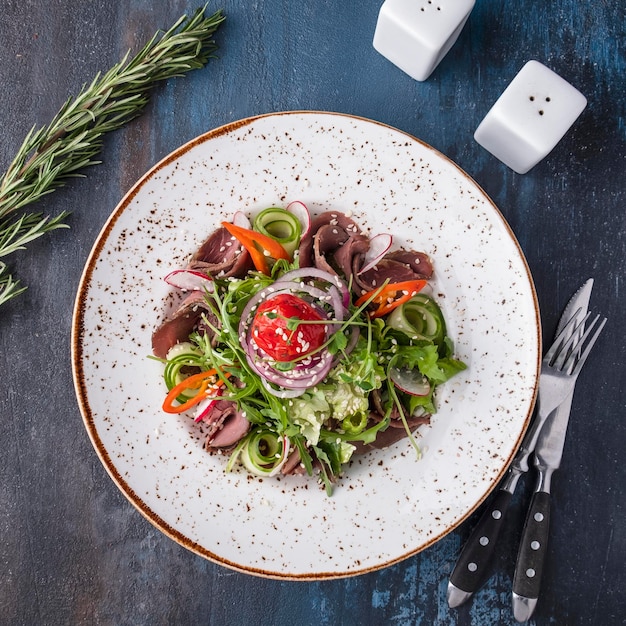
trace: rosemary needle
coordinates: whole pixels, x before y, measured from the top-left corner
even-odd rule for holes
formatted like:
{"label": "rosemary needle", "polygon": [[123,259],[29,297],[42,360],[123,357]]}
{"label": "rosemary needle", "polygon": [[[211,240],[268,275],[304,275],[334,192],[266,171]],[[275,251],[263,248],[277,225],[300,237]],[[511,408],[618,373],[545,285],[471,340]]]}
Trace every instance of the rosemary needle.
{"label": "rosemary needle", "polygon": [[98,74],[90,84],[84,86],[77,96],[66,101],[49,125],[37,129],[33,127],[27,135],[13,160],[0,180],[0,305],[22,293],[26,288],[13,278],[3,258],[25,247],[27,243],[57,228],[68,227],[64,222],[67,211],[51,218],[40,213],[20,214],[16,212],[63,185],[68,178],[79,176],[82,168],[99,163],[93,159],[102,149],[103,134],[119,128],[141,113],[148,101],[150,89],[156,82],[183,75],[190,70],[204,67],[217,48],[212,36],[225,18],[220,9],[211,16],[205,16],[206,6],[197,10],[190,18],[183,16],[166,32],[157,32],[141,51],[131,58],[129,53],[105,74]]}

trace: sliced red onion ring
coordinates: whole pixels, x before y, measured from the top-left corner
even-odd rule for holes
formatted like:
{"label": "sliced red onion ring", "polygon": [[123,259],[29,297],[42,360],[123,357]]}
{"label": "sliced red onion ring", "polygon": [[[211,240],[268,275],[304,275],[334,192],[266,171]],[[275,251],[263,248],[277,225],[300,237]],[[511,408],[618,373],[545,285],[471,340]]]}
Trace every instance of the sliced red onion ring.
{"label": "sliced red onion ring", "polygon": [[246,354],[249,365],[263,378],[282,387],[293,389],[306,389],[318,383],[325,377],[332,367],[332,355],[327,351],[302,359],[301,366],[285,372],[277,369],[272,365],[272,359],[257,346],[249,335],[245,334],[241,340],[241,344]]}
{"label": "sliced red onion ring", "polygon": [[[251,322],[255,309],[266,300],[285,293],[296,294],[306,294],[316,301],[327,301],[333,309],[334,320],[343,321],[348,310],[341,300],[344,292],[349,296],[345,283],[337,276],[315,268],[308,268],[289,272],[284,275],[274,284],[261,290],[251,298],[242,312],[238,329],[239,341],[246,354],[248,365],[259,375],[268,391],[279,397],[296,397],[284,393],[301,395],[305,390],[322,381],[336,363],[336,359],[326,350],[298,362],[291,371],[280,371],[272,365],[273,360],[257,347],[250,333]],[[305,279],[314,279],[327,283],[327,290],[306,283]],[[352,332],[349,344],[353,347],[358,339],[358,329]],[[272,385],[280,387],[277,391]]]}
{"label": "sliced red onion ring", "polygon": [[249,364],[263,379],[287,389],[307,389],[322,381],[327,375],[333,365],[333,357],[326,351],[315,356],[312,361],[306,361],[307,368],[296,368],[286,372],[275,369],[270,361],[265,360],[263,353],[254,347],[251,341],[246,341],[243,347],[248,359]]}
{"label": "sliced red onion ring", "polygon": [[307,284],[284,281],[281,279],[270,286],[262,290],[258,293],[263,295],[262,301],[276,296],[280,294],[302,292],[306,293],[316,300],[324,300],[328,293],[322,289]]}
{"label": "sliced red onion ring", "polygon": [[339,276],[317,268],[302,268],[288,272],[281,277],[281,281],[303,281],[308,278],[320,279],[327,282],[338,290],[340,295],[343,306],[347,309],[350,301],[350,293],[346,284]]}
{"label": "sliced red onion ring", "polygon": [[265,378],[261,377],[261,382],[268,392],[282,399],[299,397],[305,393],[307,389],[287,389],[283,388],[277,389],[272,386]]}
{"label": "sliced red onion ring", "polygon": [[[250,322],[253,316],[254,311],[261,303],[270,298],[285,294],[292,294],[296,291],[308,293],[315,299],[323,299],[327,294],[323,290],[319,290],[313,287],[306,286],[303,288],[294,289],[295,285],[291,283],[287,284],[275,283],[275,284],[260,291],[248,301],[241,314],[238,332],[239,333],[240,343],[244,344],[247,336]],[[275,287],[279,285],[279,290]]]}
{"label": "sliced red onion ring", "polygon": [[286,210],[294,214],[297,218],[301,225],[301,237],[304,237],[310,229],[311,221],[310,213],[307,206],[303,203],[299,201],[293,201],[286,208]]}
{"label": "sliced red onion ring", "polygon": [[[338,290],[334,285],[330,285],[327,291],[303,282],[285,281],[281,279],[268,288],[276,291],[271,291],[267,298],[284,293],[306,293],[316,301],[329,304],[334,312],[334,319],[339,320],[343,320],[346,313],[346,307],[344,307],[341,296]],[[309,304],[316,304],[314,302]]]}
{"label": "sliced red onion ring", "polygon": [[334,285],[341,290],[346,289],[347,291],[347,286],[339,276],[317,268],[300,268],[286,273],[281,277],[281,281],[291,281],[300,280],[306,278],[318,278]]}
{"label": "sliced red onion ring", "polygon": [[196,291],[205,289],[210,292],[214,292],[214,284],[212,278],[201,272],[194,270],[175,270],[169,273],[164,279],[167,284],[176,288],[187,291]]}
{"label": "sliced red onion ring", "polygon": [[369,250],[364,254],[364,265],[357,274],[358,275],[368,271],[376,266],[381,260],[391,247],[392,241],[392,236],[389,234],[377,234],[369,240]]}

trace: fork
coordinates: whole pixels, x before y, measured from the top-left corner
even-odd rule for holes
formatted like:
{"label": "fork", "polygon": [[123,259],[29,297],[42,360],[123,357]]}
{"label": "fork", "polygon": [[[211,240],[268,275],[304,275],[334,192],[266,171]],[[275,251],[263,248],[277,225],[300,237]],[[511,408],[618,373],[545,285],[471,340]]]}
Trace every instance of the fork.
{"label": "fork", "polygon": [[[513,465],[517,470],[517,477],[529,470],[528,460],[535,447],[541,430],[548,417],[565,399],[575,386],[576,380],[582,368],[607,320],[596,315],[585,330],[585,324],[592,314],[588,313],[578,322],[576,321],[582,309],[578,308],[557,335],[542,360],[535,419],[531,427],[531,436],[525,439],[516,456]],[[600,322],[591,339],[589,337],[596,326]],[[585,342],[589,339],[585,348]]]}
{"label": "fork", "polygon": [[544,357],[542,362],[537,405],[538,420],[541,424],[548,415],[558,407],[572,390],[580,372],[607,320],[598,315],[584,328],[591,314],[587,313],[579,323],[575,322],[580,308],[565,325]]}

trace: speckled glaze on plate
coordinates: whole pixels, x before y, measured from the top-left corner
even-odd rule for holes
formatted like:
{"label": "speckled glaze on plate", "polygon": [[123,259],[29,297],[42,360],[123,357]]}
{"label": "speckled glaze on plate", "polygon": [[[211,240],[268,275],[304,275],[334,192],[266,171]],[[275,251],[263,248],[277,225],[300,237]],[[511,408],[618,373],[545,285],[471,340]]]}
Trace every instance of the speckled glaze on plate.
{"label": "speckled glaze on plate", "polygon": [[[149,171],[122,200],[102,230],[85,267],[75,305],[72,342],[73,369],[77,397],[89,436],[104,466],[123,493],[159,529],[190,550],[238,571],[284,579],[318,579],[350,576],[385,567],[430,546],[467,518],[492,490],[510,462],[528,424],[535,400],[541,350],[539,313],[533,284],[523,254],[502,215],[470,177],[437,151],[405,133],[369,120],[332,113],[290,112],[250,118],[218,128],[181,147]],[[238,210],[251,212],[301,199],[315,213],[330,209],[352,213],[355,221],[373,233],[392,232],[396,246],[411,246],[429,253],[435,264],[434,291],[444,311],[460,358],[470,367],[441,388],[431,426],[421,429],[423,456],[419,461],[407,441],[356,459],[329,499],[312,477],[257,479],[241,471],[225,474],[225,459],[205,453],[199,429],[190,418],[161,413],[164,390],[160,364],[149,358],[152,332],[174,300],[162,277],[182,264],[217,224]]]}

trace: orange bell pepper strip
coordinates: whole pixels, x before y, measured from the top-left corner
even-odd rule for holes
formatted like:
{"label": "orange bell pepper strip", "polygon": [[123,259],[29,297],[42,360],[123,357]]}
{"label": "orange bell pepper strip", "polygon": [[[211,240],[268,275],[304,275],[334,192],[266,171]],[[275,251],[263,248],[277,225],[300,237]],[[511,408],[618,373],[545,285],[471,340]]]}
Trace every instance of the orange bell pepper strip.
{"label": "orange bell pepper strip", "polygon": [[[212,390],[218,388],[225,383],[222,379],[215,380],[217,373],[217,369],[211,369],[188,377],[172,388],[168,393],[163,403],[162,410],[168,413],[182,413],[197,404],[208,396]],[[193,390],[198,389],[198,393],[182,404],[175,405],[173,404],[176,399],[183,391]],[[228,378],[231,374],[225,371],[224,377]]]}
{"label": "orange bell pepper strip", "polygon": [[291,260],[289,255],[280,243],[268,236],[258,232],[244,228],[228,222],[222,222],[222,226],[242,244],[249,253],[256,269],[264,274],[269,275],[270,271],[267,258]]}
{"label": "orange bell pepper strip", "polygon": [[355,302],[356,306],[360,306],[371,299],[371,302],[378,305],[378,309],[368,314],[373,318],[381,317],[389,313],[399,306],[405,303],[425,287],[427,284],[427,280],[414,280],[388,284],[382,287],[368,292],[364,294]]}

